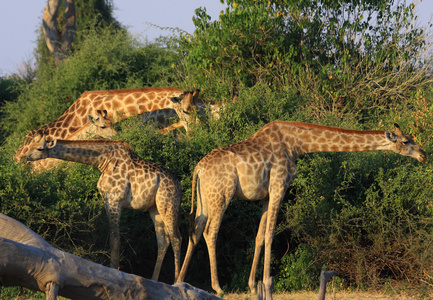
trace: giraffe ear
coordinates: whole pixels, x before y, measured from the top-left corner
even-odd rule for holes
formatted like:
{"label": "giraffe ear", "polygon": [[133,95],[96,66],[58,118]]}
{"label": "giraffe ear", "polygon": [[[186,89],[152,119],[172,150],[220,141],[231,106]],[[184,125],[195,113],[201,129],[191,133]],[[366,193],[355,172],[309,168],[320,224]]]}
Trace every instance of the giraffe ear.
{"label": "giraffe ear", "polygon": [[52,139],[54,140],[47,141],[46,144],[47,148],[48,148],[50,149],[55,147],[57,142],[57,139]]}
{"label": "giraffe ear", "polygon": [[35,137],[34,135],[34,140],[35,142],[39,142],[44,136],[42,134],[38,133]]}
{"label": "giraffe ear", "polygon": [[394,131],[396,135],[403,136],[404,136],[404,134],[400,128],[398,124],[394,123],[395,129]]}
{"label": "giraffe ear", "polygon": [[96,120],[100,117],[95,118],[91,115],[89,113],[88,118],[89,122],[93,124],[95,124]]}
{"label": "giraffe ear", "polygon": [[196,103],[196,102],[199,98],[200,89],[196,89],[193,94],[193,97],[192,102],[195,103]]}

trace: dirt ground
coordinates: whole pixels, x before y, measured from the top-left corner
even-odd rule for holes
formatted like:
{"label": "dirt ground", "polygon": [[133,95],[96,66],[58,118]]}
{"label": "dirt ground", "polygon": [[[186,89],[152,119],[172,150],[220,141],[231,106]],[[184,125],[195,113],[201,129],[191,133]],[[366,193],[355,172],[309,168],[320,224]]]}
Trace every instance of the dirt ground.
{"label": "dirt ground", "polygon": [[[429,299],[433,299],[433,295],[423,297],[418,294],[399,294],[372,292],[351,292],[345,291],[333,292],[327,291],[326,296],[326,300],[362,300],[366,299],[371,300],[400,300]],[[273,294],[273,300],[317,300],[317,293],[313,292],[293,292],[295,293]],[[246,293],[242,293],[238,294],[227,294],[222,298],[229,300],[253,300],[257,299],[257,296]]]}

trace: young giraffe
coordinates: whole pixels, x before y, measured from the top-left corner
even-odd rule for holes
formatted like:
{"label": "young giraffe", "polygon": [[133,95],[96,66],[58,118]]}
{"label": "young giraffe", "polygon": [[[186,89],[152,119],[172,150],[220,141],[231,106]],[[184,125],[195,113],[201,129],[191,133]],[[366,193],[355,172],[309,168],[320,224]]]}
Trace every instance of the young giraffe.
{"label": "young giraffe", "polygon": [[[153,121],[158,128],[160,132],[165,134],[169,132],[174,131],[179,128],[184,127],[188,134],[188,123],[196,123],[200,120],[194,120],[190,118],[179,121],[180,122],[173,123],[173,120],[177,115],[174,109],[164,109],[160,110],[141,114],[144,122]],[[220,117],[221,110],[225,105],[215,101],[207,101],[199,98],[199,94],[200,90],[198,88],[194,93],[189,112],[191,116],[193,111],[196,107],[198,115],[207,119],[211,116],[217,121]],[[177,102],[181,102],[181,97],[175,97],[171,99]],[[238,96],[235,92],[233,99],[233,103],[235,103]]]}
{"label": "young giraffe", "polygon": [[[108,118],[106,109],[103,112],[104,114],[98,109],[95,116],[88,115],[89,122],[80,129],[68,137],[67,140],[73,140],[96,139],[104,139],[112,137],[117,136],[117,132],[114,128],[112,123]],[[32,171],[37,172],[44,170],[53,168],[57,166],[62,163],[62,160],[54,158],[49,158],[44,160],[40,160],[32,162]],[[36,136],[35,139],[36,142],[40,140],[43,136]]]}
{"label": "young giraffe", "polygon": [[234,196],[246,200],[256,200],[265,199],[262,215],[256,239],[254,258],[249,280],[249,287],[255,294],[255,278],[257,266],[262,246],[265,245],[263,282],[267,293],[266,299],[271,299],[270,290],[271,283],[270,274],[271,246],[275,229],[277,216],[284,194],[297,175],[295,162],[301,154],[316,152],[332,152],[337,151],[348,152],[378,150],[389,150],[407,156],[415,158],[422,163],[425,159],[425,153],[419,145],[415,143],[411,137],[403,133],[397,125],[394,132],[348,130],[337,128],[294,122],[275,121],[268,124],[246,140],[221,148],[214,150],[204,157],[196,166],[193,173],[191,221],[193,217],[194,190],[197,179],[197,209],[194,223],[190,226],[189,244],[184,262],[178,278],[178,283],[184,281],[188,266],[192,257],[193,251],[203,233],[208,248],[211,272],[212,288],[218,293],[222,293],[218,280],[215,246],[219,229],[223,215],[230,201]]}
{"label": "young giraffe", "polygon": [[182,90],[174,88],[142,88],[140,89],[106,90],[102,91],[88,91],[83,93],[59,118],[52,122],[26,134],[21,145],[15,155],[14,160],[18,162],[21,158],[26,156],[27,151],[32,148],[35,136],[46,136],[47,139],[65,139],[84,126],[88,123],[87,115],[92,114],[98,110],[106,110],[109,118],[114,124],[123,119],[146,112],[150,112],[167,108],[173,108],[182,118],[189,109],[190,104],[182,101],[177,104],[170,99],[185,94]]}
{"label": "young giraffe", "polygon": [[154,224],[157,239],[158,249],[157,259],[152,277],[153,280],[158,280],[162,263],[171,241],[175,259],[175,281],[179,273],[180,265],[181,236],[178,226],[178,220],[181,198],[181,187],[179,181],[164,167],[152,162],[141,159],[128,144],[121,141],[109,141],[85,140],[81,141],[55,140],[47,141],[44,136],[28,153],[26,158],[29,162],[49,158],[54,158],[87,164],[97,167],[102,173],[97,183],[97,187],[104,200],[104,205],[109,218],[110,232],[111,268],[119,268],[120,237],[119,222],[122,208],[148,211]]}
{"label": "young giraffe", "polygon": [[[179,128],[184,127],[188,135],[189,129],[189,124],[197,123],[196,116],[193,112],[197,109],[196,102],[198,98],[199,90],[194,91],[196,92],[188,91],[178,97],[172,97],[171,100],[176,105],[182,105],[183,109],[183,115],[180,116],[175,109],[165,109],[141,114],[144,123],[145,122],[153,121],[159,129],[158,131],[164,134],[166,134]],[[177,116],[181,119],[176,123],[172,124],[173,120]]]}

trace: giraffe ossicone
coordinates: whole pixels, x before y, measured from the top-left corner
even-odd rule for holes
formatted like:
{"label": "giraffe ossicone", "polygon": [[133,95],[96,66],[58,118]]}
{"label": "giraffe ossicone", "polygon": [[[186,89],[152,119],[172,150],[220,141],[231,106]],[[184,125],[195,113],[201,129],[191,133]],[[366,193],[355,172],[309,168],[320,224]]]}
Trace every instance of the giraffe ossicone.
{"label": "giraffe ossicone", "polygon": [[[297,122],[274,121],[266,125],[249,138],[234,144],[221,148],[215,149],[198,162],[193,172],[191,212],[190,216],[194,223],[190,225],[189,242],[185,259],[178,278],[178,282],[184,281],[189,264],[199,239],[203,235],[208,247],[211,273],[211,286],[218,293],[223,293],[218,280],[216,253],[216,240],[223,215],[232,197],[252,201],[264,199],[263,210],[255,243],[255,251],[249,281],[249,289],[255,294],[255,282],[256,272],[262,246],[265,244],[263,282],[266,292],[266,299],[272,299],[271,290],[270,262],[271,258],[271,247],[276,225],[277,214],[286,191],[297,175],[296,160],[301,155],[314,152],[351,152],[375,150],[389,150],[405,156],[414,158],[421,162],[425,161],[426,152],[408,135],[404,134],[397,124],[394,132],[348,130],[344,129]],[[197,191],[197,210],[194,218],[194,203],[195,191]]]}
{"label": "giraffe ossicone", "polygon": [[179,273],[180,265],[181,236],[178,226],[178,221],[181,198],[181,187],[179,182],[173,174],[166,168],[155,163],[141,159],[128,144],[121,141],[81,140],[48,140],[44,136],[35,143],[26,155],[27,160],[32,161],[42,160],[48,158],[54,158],[96,166],[101,172],[97,187],[104,200],[104,204],[110,224],[111,267],[119,269],[120,251],[120,237],[119,222],[122,208],[148,211],[154,224],[157,239],[158,249],[157,259],[152,277],[153,281],[158,279],[163,260],[171,242],[175,259],[175,281]]}

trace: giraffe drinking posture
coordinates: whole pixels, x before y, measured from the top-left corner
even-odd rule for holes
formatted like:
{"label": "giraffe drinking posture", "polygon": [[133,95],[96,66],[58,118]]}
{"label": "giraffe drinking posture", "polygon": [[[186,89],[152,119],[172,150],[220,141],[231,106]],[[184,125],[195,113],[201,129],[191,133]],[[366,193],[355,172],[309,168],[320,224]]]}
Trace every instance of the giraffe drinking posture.
{"label": "giraffe drinking posture", "polygon": [[250,201],[264,199],[263,211],[255,243],[255,251],[249,281],[249,289],[255,294],[255,279],[256,271],[262,246],[265,245],[263,282],[266,292],[266,299],[271,299],[271,280],[270,273],[271,247],[276,225],[277,215],[285,193],[297,174],[295,162],[301,154],[316,152],[350,152],[376,150],[389,150],[405,156],[413,157],[421,162],[425,161],[425,152],[409,135],[405,135],[397,125],[394,132],[348,130],[337,128],[294,122],[275,121],[266,125],[252,136],[240,142],[221,148],[213,150],[198,163],[193,171],[191,216],[193,217],[194,189],[197,181],[197,209],[185,259],[177,281],[183,282],[194,250],[202,234],[207,244],[210,263],[212,288],[218,293],[223,293],[218,281],[216,255],[216,239],[223,215],[230,201],[234,197]]}
{"label": "giraffe drinking posture", "polygon": [[158,255],[152,278],[154,280],[158,280],[163,259],[170,243],[173,249],[175,260],[175,280],[179,274],[181,238],[178,226],[178,219],[181,197],[181,189],[179,181],[164,167],[140,158],[127,143],[121,141],[55,140],[47,141],[45,136],[30,149],[26,157],[29,162],[49,158],[54,158],[87,164],[97,167],[102,173],[97,183],[97,187],[104,200],[104,205],[109,218],[110,230],[111,268],[119,268],[120,237],[119,222],[122,208],[148,211],[155,226],[158,248]]}

